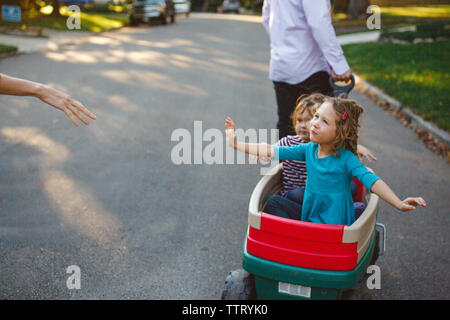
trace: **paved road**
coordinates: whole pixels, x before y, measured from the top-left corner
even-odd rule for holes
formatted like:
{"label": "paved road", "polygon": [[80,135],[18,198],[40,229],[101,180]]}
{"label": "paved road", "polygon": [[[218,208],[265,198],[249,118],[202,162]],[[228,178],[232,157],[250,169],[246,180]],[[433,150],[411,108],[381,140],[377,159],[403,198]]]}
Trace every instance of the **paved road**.
{"label": "paved road", "polygon": [[[273,87],[267,78],[269,53],[267,36],[258,19],[216,15],[194,15],[187,19],[178,19],[176,25],[127,28],[90,37],[77,44],[65,45],[57,51],[37,52],[0,61],[0,70],[5,73],[47,83],[71,93],[95,113],[99,119],[87,127],[74,127],[64,115],[49,108],[33,98],[0,97],[0,255],[0,298],[33,299],[219,299],[226,273],[240,267],[242,243],[247,226],[247,209],[250,193],[260,177],[257,165],[175,165],[171,160],[172,149],[177,143],[170,140],[175,129],[187,129],[194,137],[194,121],[201,121],[202,129],[223,128],[224,118],[229,115],[245,128],[272,128],[277,120]],[[444,160],[427,150],[413,133],[357,92],[352,96],[365,105],[362,142],[376,153],[380,162],[369,165],[402,196],[421,195],[428,201],[428,208],[401,215],[383,203],[379,220],[388,227],[388,252],[378,261],[382,274],[382,290],[369,291],[363,287],[352,298],[375,299],[448,299],[449,167]],[[68,290],[66,268],[71,265],[79,266],[81,273],[81,289]]]}

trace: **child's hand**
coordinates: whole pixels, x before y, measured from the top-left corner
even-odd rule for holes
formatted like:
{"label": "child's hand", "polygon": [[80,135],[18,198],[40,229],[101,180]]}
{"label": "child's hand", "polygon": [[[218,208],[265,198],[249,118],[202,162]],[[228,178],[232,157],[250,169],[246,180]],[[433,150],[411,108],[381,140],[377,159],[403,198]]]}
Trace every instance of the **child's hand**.
{"label": "child's hand", "polygon": [[404,199],[402,202],[401,201],[397,209],[404,212],[417,209],[416,208],[416,206],[419,206],[426,207],[426,203],[424,199],[420,197],[412,197]]}
{"label": "child's hand", "polygon": [[249,154],[249,163],[252,164],[257,164],[259,160],[259,157],[256,155]]}
{"label": "child's hand", "polygon": [[227,117],[225,123],[225,127],[228,129],[232,129],[234,132],[235,128],[235,125],[233,121],[230,117]]}
{"label": "child's hand", "polygon": [[361,145],[358,145],[357,148],[358,157],[360,160],[360,161],[364,159],[362,158],[366,158],[369,162],[373,161],[377,161],[377,158],[365,147]]}
{"label": "child's hand", "polygon": [[229,145],[233,146],[235,139],[235,125],[233,121],[230,117],[227,117],[225,123],[226,130],[225,131],[226,136],[228,140]]}

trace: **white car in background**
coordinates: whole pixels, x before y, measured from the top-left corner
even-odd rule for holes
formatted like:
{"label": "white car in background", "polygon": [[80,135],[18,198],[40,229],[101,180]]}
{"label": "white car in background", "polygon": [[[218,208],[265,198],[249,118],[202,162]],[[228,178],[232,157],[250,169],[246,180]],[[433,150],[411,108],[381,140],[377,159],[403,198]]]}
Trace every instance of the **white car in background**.
{"label": "white car in background", "polygon": [[224,0],[222,4],[222,11],[223,13],[228,12],[233,12],[237,14],[239,13],[240,3],[240,1],[236,0]]}
{"label": "white car in background", "polygon": [[187,0],[173,0],[175,8],[175,13],[178,14],[186,14],[187,18],[188,17],[191,11],[191,1]]}

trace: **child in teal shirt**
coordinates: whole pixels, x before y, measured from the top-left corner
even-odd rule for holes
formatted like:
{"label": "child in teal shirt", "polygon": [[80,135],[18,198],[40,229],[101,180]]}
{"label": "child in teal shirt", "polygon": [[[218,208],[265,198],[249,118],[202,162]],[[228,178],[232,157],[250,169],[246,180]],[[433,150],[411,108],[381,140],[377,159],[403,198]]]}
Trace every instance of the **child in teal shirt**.
{"label": "child in teal shirt", "polygon": [[301,214],[301,220],[312,222],[330,224],[351,225],[355,220],[354,207],[351,192],[351,185],[352,177],[356,177],[368,190],[371,190],[372,184],[380,178],[367,170],[353,153],[343,148],[338,150],[339,156],[330,155],[322,158],[317,157],[319,144],[311,142],[306,144],[302,144],[290,147],[284,147],[274,146],[274,158],[278,160],[294,160],[305,161],[307,169],[308,175]]}
{"label": "child in teal shirt", "polygon": [[351,225],[354,221],[354,211],[350,188],[351,181],[354,176],[364,184],[366,188],[399,210],[404,211],[414,210],[418,206],[426,207],[426,202],[420,197],[407,198],[401,201],[384,181],[366,169],[355,155],[358,137],[359,119],[363,110],[355,101],[337,98],[327,97],[324,101],[316,110],[310,125],[310,143],[286,147],[273,146],[268,144],[249,143],[237,141],[231,119],[226,120],[226,134],[230,145],[237,150],[258,156],[281,160],[298,160],[306,162],[308,175],[301,213],[301,220],[320,223],[331,224]]}

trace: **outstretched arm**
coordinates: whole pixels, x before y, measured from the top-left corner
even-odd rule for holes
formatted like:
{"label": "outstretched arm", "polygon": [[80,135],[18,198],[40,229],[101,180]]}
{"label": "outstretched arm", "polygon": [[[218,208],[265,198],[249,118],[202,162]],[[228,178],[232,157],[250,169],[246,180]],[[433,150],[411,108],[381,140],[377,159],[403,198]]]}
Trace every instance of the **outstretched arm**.
{"label": "outstretched arm", "polygon": [[426,203],[424,199],[420,197],[409,197],[401,201],[397,196],[384,181],[380,180],[376,180],[373,184],[371,188],[371,192],[375,193],[382,199],[393,206],[397,209],[401,211],[408,211],[416,209],[416,206],[426,207]]}
{"label": "outstretched arm", "polygon": [[234,123],[232,119],[228,117],[225,122],[225,126],[226,128],[225,132],[227,137],[228,143],[230,146],[239,151],[244,152],[248,154],[255,155],[260,157],[273,158],[274,154],[273,146],[269,144],[263,143],[249,143],[238,141],[235,135],[235,127]]}
{"label": "outstretched arm", "polygon": [[94,120],[96,119],[96,116],[92,113],[78,101],[73,99],[68,95],[49,86],[39,83],[23,79],[12,77],[2,74],[0,74],[0,94],[23,96],[34,96],[51,106],[62,111],[70,118],[74,125],[79,126],[75,116],[86,125],[89,123],[84,119],[83,114]]}

